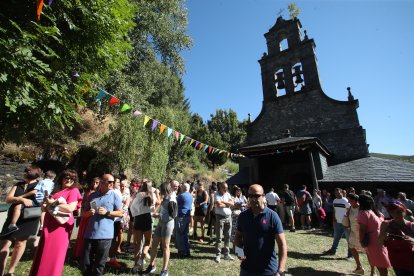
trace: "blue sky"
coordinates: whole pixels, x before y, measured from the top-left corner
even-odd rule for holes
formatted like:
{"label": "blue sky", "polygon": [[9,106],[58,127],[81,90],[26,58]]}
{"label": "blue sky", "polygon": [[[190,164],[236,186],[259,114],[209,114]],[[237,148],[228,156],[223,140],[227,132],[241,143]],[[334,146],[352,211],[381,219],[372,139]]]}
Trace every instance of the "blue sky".
{"label": "blue sky", "polygon": [[[414,1],[295,1],[301,10],[299,18],[309,37],[315,39],[319,73],[324,92],[332,98],[339,100],[348,100],[346,87],[350,86],[354,97],[359,100],[360,106],[358,112],[360,123],[366,130],[370,153],[374,152],[407,155],[414,155],[413,139],[414,135],[414,89],[411,81],[414,77],[413,63],[414,59]],[[276,21],[279,10],[285,8],[284,18],[288,19],[287,4],[292,1],[268,0],[188,0],[187,4],[189,17],[188,33],[193,39],[193,46],[190,51],[184,53],[186,72],[184,77],[185,93],[190,100],[192,113],[198,113],[207,121],[217,108],[236,110],[239,120],[246,119],[249,112],[254,120],[260,112],[262,104],[262,88],[260,67],[258,61],[266,50],[264,35]]]}

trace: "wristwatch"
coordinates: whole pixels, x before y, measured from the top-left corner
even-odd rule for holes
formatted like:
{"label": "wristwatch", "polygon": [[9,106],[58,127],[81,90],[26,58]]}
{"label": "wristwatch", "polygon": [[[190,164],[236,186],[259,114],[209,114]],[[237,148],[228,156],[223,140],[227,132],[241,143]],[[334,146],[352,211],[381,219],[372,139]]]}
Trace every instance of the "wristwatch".
{"label": "wristwatch", "polygon": [[285,276],[286,271],[281,272],[281,271],[276,272],[281,276]]}
{"label": "wristwatch", "polygon": [[107,211],[105,215],[105,216],[109,217],[110,215],[110,211]]}

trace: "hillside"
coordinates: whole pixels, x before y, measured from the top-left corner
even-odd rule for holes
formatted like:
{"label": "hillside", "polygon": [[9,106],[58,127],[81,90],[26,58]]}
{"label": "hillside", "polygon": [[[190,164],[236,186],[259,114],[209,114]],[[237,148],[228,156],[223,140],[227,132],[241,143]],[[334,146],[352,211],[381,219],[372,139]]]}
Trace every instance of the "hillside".
{"label": "hillside", "polygon": [[401,155],[386,154],[380,153],[370,153],[370,156],[382,158],[391,159],[395,159],[412,163],[414,163],[414,155],[409,156]]}

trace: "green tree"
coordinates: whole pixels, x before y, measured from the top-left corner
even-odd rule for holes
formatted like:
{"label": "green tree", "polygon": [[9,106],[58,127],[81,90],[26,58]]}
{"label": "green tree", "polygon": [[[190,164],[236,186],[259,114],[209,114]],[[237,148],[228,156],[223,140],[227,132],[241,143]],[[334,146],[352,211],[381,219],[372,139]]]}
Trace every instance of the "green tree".
{"label": "green tree", "polygon": [[[79,1],[61,0],[54,1],[52,6],[45,5],[40,22],[36,22],[35,7],[33,1],[1,2],[0,7],[0,109],[0,140],[23,141],[27,139],[40,142],[60,139],[79,121],[78,106],[84,105],[85,96],[82,92],[85,88],[84,83],[92,77],[98,81],[104,81],[112,71],[121,69],[128,59],[128,52],[132,47],[127,33],[134,27],[133,16],[136,8],[127,0],[114,0],[109,2],[102,0]],[[82,75],[76,84],[70,75],[74,70]]]}

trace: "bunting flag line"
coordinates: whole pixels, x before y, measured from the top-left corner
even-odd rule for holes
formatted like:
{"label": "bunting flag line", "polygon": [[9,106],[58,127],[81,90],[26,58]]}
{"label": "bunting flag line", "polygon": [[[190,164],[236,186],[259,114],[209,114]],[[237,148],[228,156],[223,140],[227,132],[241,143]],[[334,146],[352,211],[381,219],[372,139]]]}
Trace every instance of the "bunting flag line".
{"label": "bunting flag line", "polygon": [[166,125],[162,124],[160,126],[159,134],[161,135],[164,131],[166,129]]}
{"label": "bunting flag line", "polygon": [[[185,135],[176,130],[175,130],[144,114],[139,110],[134,110],[132,114],[133,117],[137,117],[141,115],[144,115],[144,119],[143,126],[146,126],[151,119],[152,121],[151,131],[154,131],[158,125],[160,126],[159,131],[160,135],[164,133],[165,129],[167,129],[166,135],[169,137],[174,133],[175,140],[181,144],[184,140],[185,144],[189,142],[188,146],[192,146],[196,149],[207,153],[208,154],[220,154],[226,152],[227,154],[227,158],[233,158],[244,157],[243,155],[231,153],[225,150],[216,148],[207,144],[203,143]],[[96,89],[99,91],[96,97],[95,102],[97,103],[107,96],[111,96],[108,105],[110,107],[121,102],[117,97],[109,93],[95,83],[87,81],[84,86],[91,89]],[[127,111],[133,109],[128,104],[124,103],[123,102],[120,112],[123,113]],[[36,0],[36,3],[43,3],[44,1]],[[53,0],[49,0],[50,4]],[[87,91],[85,89],[85,94]],[[90,84],[93,83],[93,85]]]}
{"label": "bunting flag line", "polygon": [[44,0],[36,0],[36,4],[37,18],[39,22],[40,20],[40,18],[44,3]]}
{"label": "bunting flag line", "polygon": [[150,116],[149,118],[146,114],[144,117],[144,121],[143,126],[145,127],[148,122],[149,122],[150,118]]}
{"label": "bunting flag line", "polygon": [[98,95],[95,101],[96,103],[100,101],[100,100],[106,96],[107,96],[107,92],[103,90],[100,90]]}
{"label": "bunting flag line", "polygon": [[158,121],[157,120],[153,120],[152,127],[151,126],[152,130],[153,132],[154,130],[157,126],[158,125]]}
{"label": "bunting flag line", "polygon": [[143,113],[137,110],[135,110],[133,114],[133,116],[137,117],[138,116],[142,114]]}
{"label": "bunting flag line", "polygon": [[121,101],[117,98],[113,96],[112,97],[109,102],[109,107],[111,107],[111,106],[116,104],[120,102]]}
{"label": "bunting flag line", "polygon": [[123,104],[122,109],[121,107],[121,112],[125,112],[131,109],[131,107],[127,104]]}

